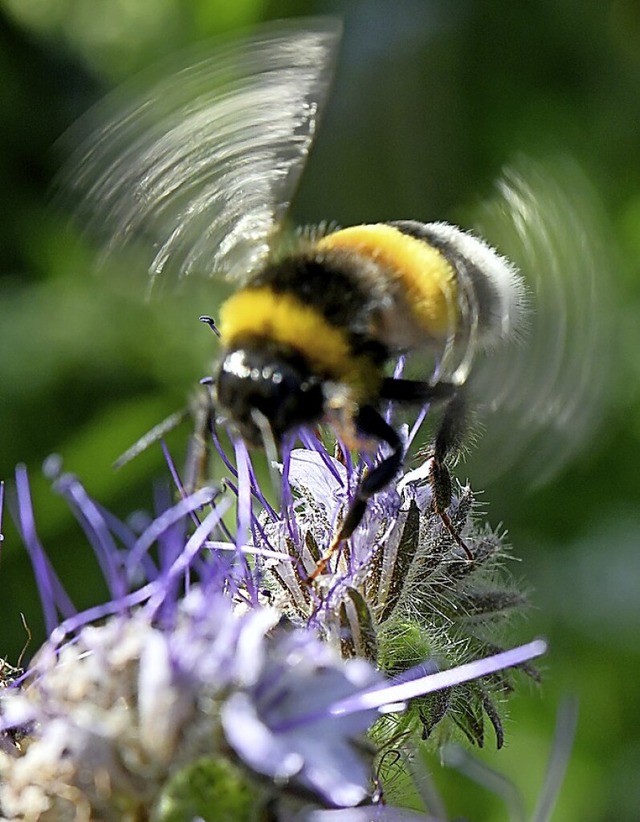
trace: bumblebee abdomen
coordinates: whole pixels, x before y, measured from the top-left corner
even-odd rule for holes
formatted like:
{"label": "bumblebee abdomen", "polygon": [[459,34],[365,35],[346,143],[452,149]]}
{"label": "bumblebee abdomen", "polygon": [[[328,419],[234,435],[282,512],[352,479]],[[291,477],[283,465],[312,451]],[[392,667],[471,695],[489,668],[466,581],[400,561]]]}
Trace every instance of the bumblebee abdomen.
{"label": "bumblebee abdomen", "polygon": [[[369,260],[375,265],[375,278],[385,281],[388,304],[379,306],[393,321],[392,313],[404,328],[416,326],[423,342],[444,340],[455,332],[459,322],[458,301],[458,285],[455,269],[449,260],[434,246],[392,225],[381,223],[349,227],[329,234],[318,241],[317,248],[322,251],[340,251],[357,255],[362,259]],[[390,321],[383,319],[383,329]]]}
{"label": "bumblebee abdomen", "polygon": [[458,306],[463,325],[471,326],[477,344],[482,348],[488,348],[511,337],[520,331],[527,312],[527,297],[523,279],[515,266],[480,238],[448,223],[438,222],[424,224],[416,221],[403,220],[389,224],[407,236],[426,243],[447,260],[456,273]]}

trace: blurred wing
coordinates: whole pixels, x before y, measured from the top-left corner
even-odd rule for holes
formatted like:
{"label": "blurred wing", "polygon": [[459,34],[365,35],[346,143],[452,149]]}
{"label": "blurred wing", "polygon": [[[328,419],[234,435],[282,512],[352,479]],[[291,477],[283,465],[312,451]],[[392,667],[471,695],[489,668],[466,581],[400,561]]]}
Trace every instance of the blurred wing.
{"label": "blurred wing", "polygon": [[194,273],[240,279],[264,260],[271,238],[286,213],[311,146],[330,84],[341,31],[339,21],[329,18],[305,20],[303,25],[264,26],[256,34],[204,54],[191,52],[183,67],[173,63],[111,96],[73,127],[64,141],[74,149],[59,178],[59,185],[80,223],[101,245],[103,260],[130,248],[145,253],[151,284],[178,280]]}
{"label": "blurred wing", "polygon": [[605,219],[589,182],[574,162],[567,160],[544,164],[521,158],[504,172],[497,184],[497,196],[479,207],[475,220],[480,234],[485,237],[521,269],[528,287],[531,311],[522,340],[486,353],[475,365],[468,384],[480,408],[493,412],[480,418],[485,427],[472,451],[471,461],[485,482],[517,462],[523,478],[538,485],[547,481],[587,442],[603,415],[613,354],[608,319],[615,261]]}

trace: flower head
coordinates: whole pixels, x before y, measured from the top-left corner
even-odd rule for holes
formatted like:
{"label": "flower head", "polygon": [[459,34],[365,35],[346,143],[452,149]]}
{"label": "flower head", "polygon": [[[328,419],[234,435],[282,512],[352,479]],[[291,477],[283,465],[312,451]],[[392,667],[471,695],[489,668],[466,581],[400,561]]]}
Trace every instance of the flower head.
{"label": "flower head", "polygon": [[321,807],[352,807],[369,797],[373,747],[365,741],[365,732],[376,716],[372,709],[334,718],[328,711],[331,704],[383,680],[372,667],[361,661],[344,662],[311,634],[283,624],[276,609],[259,607],[239,613],[227,597],[210,597],[198,586],[179,601],[171,620],[156,624],[155,610],[147,605],[128,615],[119,614],[98,625],[84,625],[69,643],[49,642],[40,650],[21,689],[7,693],[2,702],[4,725],[27,730],[18,755],[2,754],[0,760],[0,806],[11,819],[72,819],[84,807],[84,818],[137,819],[144,809],[169,808],[175,801],[171,791],[196,766],[209,775],[208,795],[217,791],[215,775],[222,761],[242,775],[234,801],[239,820],[250,789],[266,803],[274,794],[303,796]]}
{"label": "flower head", "polygon": [[[49,636],[22,678],[0,692],[0,808],[5,817],[19,820],[110,819],[249,819],[268,805],[276,819],[305,819],[366,805],[371,818],[393,820],[410,819],[403,810],[380,807],[375,754],[389,737],[371,732],[382,723],[401,723],[408,704],[436,690],[448,692],[480,678],[495,677],[505,667],[522,664],[545,649],[541,644],[472,661],[445,671],[416,653],[390,663],[393,634],[384,635],[393,614],[407,619],[416,601],[405,588],[420,550],[421,528],[428,528],[428,490],[409,476],[388,493],[353,538],[350,558],[342,554],[317,589],[302,584],[303,546],[319,542],[333,514],[327,492],[343,464],[319,450],[289,454],[287,471],[295,494],[280,513],[265,502],[249,462],[241,460],[228,488],[237,492],[237,534],[230,532],[224,518],[232,505],[232,494],[208,487],[184,496],[136,529],[122,522],[93,501],[76,477],[54,470],[54,488],[66,497],[99,561],[110,592],[110,600],[81,613],[75,609],[38,538],[25,469],[17,470],[17,518],[41,594]],[[447,543],[447,562],[462,580],[464,561]],[[410,521],[419,534],[405,546]],[[425,616],[417,610],[413,630]],[[262,502],[257,512],[247,497]]]}
{"label": "flower head", "polygon": [[[289,515],[274,516],[265,510],[254,526],[254,543],[270,553],[262,574],[275,604],[295,622],[314,625],[346,658],[365,657],[390,674],[399,675],[428,658],[434,670],[497,652],[502,648],[502,630],[509,616],[526,606],[526,597],[516,589],[503,567],[507,552],[502,536],[478,521],[474,495],[469,487],[460,488],[451,507],[451,521],[474,557],[470,562],[432,507],[427,464],[404,474],[396,484],[374,498],[363,523],[343,549],[336,553],[314,590],[307,581],[335,529],[350,490],[356,485],[362,467],[329,455],[318,440],[312,447],[291,451],[286,466],[288,480],[294,492]],[[508,676],[492,677],[416,703],[413,716],[427,736],[447,714],[468,738],[482,746],[484,739],[484,716],[490,720],[500,748],[503,741],[502,721],[491,692],[501,697],[513,687]],[[532,667],[525,670],[535,677]]]}

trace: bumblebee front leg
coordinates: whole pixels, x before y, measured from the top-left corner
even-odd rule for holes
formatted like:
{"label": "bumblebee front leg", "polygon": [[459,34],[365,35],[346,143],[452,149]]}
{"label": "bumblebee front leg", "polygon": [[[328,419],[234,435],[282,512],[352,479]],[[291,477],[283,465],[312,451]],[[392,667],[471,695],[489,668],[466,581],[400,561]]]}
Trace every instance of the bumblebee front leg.
{"label": "bumblebee front leg", "polygon": [[202,391],[193,397],[191,403],[191,413],[193,420],[193,431],[190,438],[186,462],[184,488],[186,493],[190,494],[205,484],[210,476],[209,467],[211,452],[211,445],[214,431],[215,411],[211,386],[212,380],[208,377],[201,380]]}
{"label": "bumblebee front leg", "polygon": [[370,406],[364,406],[359,411],[356,421],[357,431],[368,438],[376,439],[390,446],[392,452],[386,457],[365,476],[358,487],[340,528],[323,557],[319,560],[314,570],[309,577],[309,581],[313,581],[327,570],[328,563],[339,547],[341,543],[350,538],[362,520],[370,498],[389,484],[401,468],[404,458],[404,447],[399,435],[384,419],[377,410]]}

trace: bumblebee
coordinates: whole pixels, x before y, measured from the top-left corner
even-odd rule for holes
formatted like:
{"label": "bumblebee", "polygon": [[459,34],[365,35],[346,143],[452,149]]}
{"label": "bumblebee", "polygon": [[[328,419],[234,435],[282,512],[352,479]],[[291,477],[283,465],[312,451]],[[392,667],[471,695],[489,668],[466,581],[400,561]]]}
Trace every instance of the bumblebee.
{"label": "bumblebee", "polygon": [[[469,552],[445,514],[452,495],[446,460],[460,446],[465,428],[466,389],[480,353],[511,348],[528,313],[528,294],[517,268],[475,235],[443,222],[423,223],[407,220],[303,233],[291,243],[287,220],[291,201],[310,151],[328,95],[341,33],[339,21],[324,18],[260,28],[256,34],[194,54],[131,90],[126,88],[81,121],[66,138],[73,151],[59,179],[85,229],[101,240],[104,259],[131,250],[146,256],[150,292],[199,274],[229,282],[236,290],[222,305],[216,320],[223,352],[210,381],[215,408],[250,445],[278,442],[298,428],[328,422],[347,446],[366,450],[383,443],[386,455],[363,477],[329,551],[352,534],[365,513],[368,499],[394,479],[406,456],[402,438],[382,413],[384,403],[411,404],[442,403],[444,410],[430,452],[434,508],[461,547]],[[495,379],[502,380],[514,408],[525,406],[531,411],[527,427],[537,432],[538,410],[584,401],[586,390],[577,390],[563,369],[565,341],[554,334],[561,327],[571,336],[571,323],[555,323],[553,316],[536,336],[542,343],[532,364],[520,359],[507,373],[495,368]],[[525,241],[554,273],[565,255],[550,250],[556,224],[564,244],[575,229],[573,203],[544,181],[527,205],[527,186],[517,181],[504,191],[519,225],[532,224],[538,235]],[[589,293],[583,279],[594,266],[587,237],[577,234],[570,273],[578,283],[565,286],[572,294]],[[411,353],[423,378],[417,380],[390,376],[388,367],[399,354]],[[553,275],[549,302],[561,313],[567,302],[560,276]],[[557,206],[550,218],[535,207],[539,201]],[[527,370],[527,390],[510,387]],[[561,429],[562,443],[572,442],[571,423]],[[558,365],[553,371],[546,367],[546,358]],[[593,318],[590,305],[580,315]],[[585,335],[578,332],[573,352]]]}
{"label": "bumblebee", "polygon": [[[350,448],[368,447],[372,441],[385,443],[391,451],[362,480],[333,544],[349,538],[362,519],[368,499],[394,479],[404,460],[404,445],[397,432],[380,413],[380,404],[388,399],[400,403],[448,402],[448,408],[434,442],[432,476],[435,508],[460,543],[446,515],[451,495],[444,460],[457,443],[462,419],[461,392],[476,351],[511,339],[520,323],[524,305],[524,285],[515,268],[481,240],[449,224],[401,221],[343,228],[324,235],[296,253],[268,264],[221,306],[219,330],[224,351],[213,384],[216,404],[249,444],[261,445],[266,425],[276,443],[294,429],[328,421]],[[385,368],[400,352],[437,350],[441,377],[434,382],[387,377]]]}

